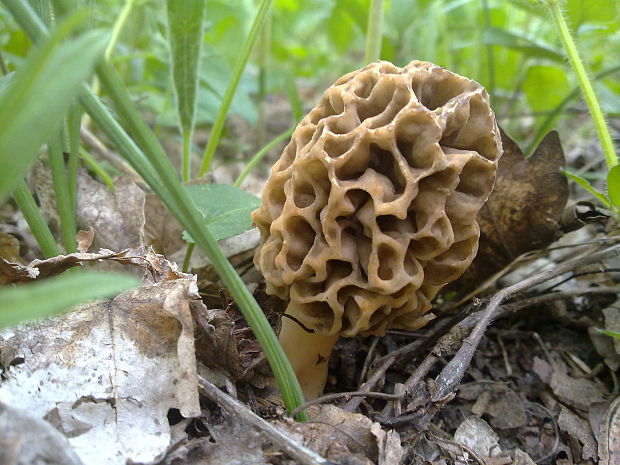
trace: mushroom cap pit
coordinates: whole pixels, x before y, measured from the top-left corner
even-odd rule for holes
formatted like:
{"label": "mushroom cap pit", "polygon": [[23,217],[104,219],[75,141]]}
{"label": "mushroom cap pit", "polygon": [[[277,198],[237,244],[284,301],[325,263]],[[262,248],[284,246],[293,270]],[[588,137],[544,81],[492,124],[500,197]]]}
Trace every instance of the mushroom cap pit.
{"label": "mushroom cap pit", "polygon": [[327,89],[318,105],[301,121],[273,169],[263,192],[262,205],[251,215],[261,234],[261,243],[254,260],[264,275],[268,293],[295,303],[298,318],[304,325],[322,335],[381,335],[389,328],[416,330],[433,318],[431,301],[443,286],[461,275],[474,259],[478,247],[479,229],[475,218],[493,188],[498,159],[502,152],[500,136],[487,92],[480,84],[428,62],[414,61],[402,69],[383,60],[343,76]]}

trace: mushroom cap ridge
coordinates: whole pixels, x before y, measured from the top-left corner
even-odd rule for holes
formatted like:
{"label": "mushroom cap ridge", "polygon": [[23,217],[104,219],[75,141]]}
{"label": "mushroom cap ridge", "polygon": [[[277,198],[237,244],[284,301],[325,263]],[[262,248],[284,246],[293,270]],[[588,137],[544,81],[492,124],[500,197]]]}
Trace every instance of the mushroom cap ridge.
{"label": "mushroom cap ridge", "polygon": [[500,136],[486,90],[479,84],[431,63],[414,61],[402,69],[382,60],[345,75],[328,88],[315,108],[300,122],[274,168],[262,194],[262,205],[251,215],[261,234],[261,244],[253,260],[265,277],[267,292],[296,304],[302,324],[323,335],[381,335],[389,328],[416,330],[432,319],[431,302],[441,287],[460,276],[471,263],[477,251],[479,232],[476,216],[492,190],[499,157],[502,152]]}

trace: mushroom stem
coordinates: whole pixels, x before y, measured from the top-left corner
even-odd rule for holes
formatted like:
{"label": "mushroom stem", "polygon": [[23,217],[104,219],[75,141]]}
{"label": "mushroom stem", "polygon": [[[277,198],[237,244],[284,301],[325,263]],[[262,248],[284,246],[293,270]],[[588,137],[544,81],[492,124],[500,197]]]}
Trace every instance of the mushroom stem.
{"label": "mushroom stem", "polygon": [[[296,374],[306,399],[314,399],[322,394],[327,378],[328,363],[334,346],[338,338],[338,334],[326,336],[306,331],[303,327],[291,318],[283,317],[279,339],[282,346]],[[302,313],[294,303],[290,301],[285,314],[300,320]]]}

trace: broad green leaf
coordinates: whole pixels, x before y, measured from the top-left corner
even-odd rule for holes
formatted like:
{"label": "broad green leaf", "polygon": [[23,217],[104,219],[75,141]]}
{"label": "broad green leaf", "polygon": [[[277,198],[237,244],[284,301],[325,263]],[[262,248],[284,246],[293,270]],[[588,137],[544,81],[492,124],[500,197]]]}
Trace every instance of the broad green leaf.
{"label": "broad green leaf", "polygon": [[576,30],[584,23],[594,23],[602,24],[614,22],[618,21],[618,14],[620,11],[617,0],[567,0],[563,6],[570,27]]}
{"label": "broad green leaf", "polygon": [[607,190],[608,196],[611,202],[618,208],[620,208],[620,165],[614,165],[610,170],[607,176]]}
{"label": "broad green leaf", "polygon": [[182,132],[189,132],[193,131],[198,81],[198,67],[200,58],[203,30],[205,0],[167,0],[168,27],[170,50],[172,59],[171,63],[174,86],[176,93],[178,110]]}
{"label": "broad green leaf", "polygon": [[335,7],[332,12],[332,14],[326,23],[329,38],[338,52],[343,53],[350,49],[350,45],[355,38],[354,23],[349,14],[342,8]]}
{"label": "broad green leaf", "polygon": [[57,277],[32,283],[11,287],[4,287],[0,289],[0,328],[9,325],[29,320],[43,318],[69,309],[73,306],[89,300],[112,296],[138,285],[139,281],[130,275],[83,271],[77,270]]}
{"label": "broad green leaf", "polygon": [[2,94],[5,92],[12,80],[15,73],[13,72],[12,72],[8,74],[1,77],[0,78],[0,98],[2,98]]}
{"label": "broad green leaf", "polygon": [[488,45],[495,45],[517,50],[521,51],[525,56],[539,58],[547,58],[559,62],[563,62],[564,58],[563,54],[547,45],[535,42],[535,41],[518,33],[494,27],[492,27],[484,32],[484,43]]}
{"label": "broad green leaf", "polygon": [[[205,218],[205,224],[217,240],[228,238],[242,233],[252,228],[251,212],[258,208],[261,202],[259,198],[243,190],[230,185],[222,184],[206,184],[185,186],[188,192]],[[189,242],[194,242],[188,233],[184,231],[184,238]]]}
{"label": "broad green leaf", "polygon": [[81,84],[91,73],[105,46],[105,37],[101,32],[95,31],[86,33],[77,38],[62,42],[69,32],[68,28],[60,25],[52,36],[35,48],[26,61],[15,74],[6,90],[0,96],[0,164],[0,200],[11,190],[17,180],[21,178],[41,146],[61,124],[70,104],[81,88]]}
{"label": "broad green leaf", "polygon": [[523,83],[523,89],[525,93],[529,104],[534,111],[548,111],[553,109],[564,100],[571,90],[568,80],[565,73],[561,68],[554,66],[549,66],[539,65],[530,67],[527,72],[526,77]]}
{"label": "broad green leaf", "polygon": [[610,203],[608,198],[602,193],[598,191],[585,179],[575,174],[569,172],[565,170],[559,170],[571,179],[577,183],[586,190],[598,199],[602,204],[608,208],[611,208]]}

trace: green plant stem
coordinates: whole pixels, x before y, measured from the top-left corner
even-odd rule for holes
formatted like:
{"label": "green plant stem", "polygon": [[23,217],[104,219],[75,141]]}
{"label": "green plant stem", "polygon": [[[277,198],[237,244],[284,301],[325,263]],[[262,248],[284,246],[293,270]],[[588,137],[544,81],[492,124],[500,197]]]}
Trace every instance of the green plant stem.
{"label": "green plant stem", "polygon": [[101,166],[94,157],[91,156],[84,148],[80,147],[80,156],[89,167],[102,181],[111,191],[114,191],[114,184],[112,179],[108,173]]}
{"label": "green plant stem", "polygon": [[578,52],[575,44],[562,12],[559,0],[547,0],[546,4],[550,10],[554,22],[566,52],[567,57],[577,77],[579,85],[593,120],[601,145],[606,162],[609,168],[618,164],[618,160],[610,133],[608,128],[598,100]]}
{"label": "green plant stem", "polygon": [[[148,148],[143,154],[98,99],[87,87],[80,99],[81,104],[112,142],[123,156],[143,178],[209,257],[216,271],[233,296],[262,348],[271,367],[280,390],[286,407],[289,412],[303,404],[303,394],[293,370],[262,310],[232,266],[228,261],[210,231],[204,227],[203,218],[194,203],[177,178],[173,167],[154,135],[135,108],[118,74],[106,63],[100,63],[98,70],[98,74],[103,86],[114,103],[118,113],[139,142]],[[48,34],[45,28],[39,19],[19,0],[2,0],[20,25],[33,40]],[[297,418],[302,421],[308,419],[307,412],[302,412]]]}
{"label": "green plant stem", "polygon": [[384,12],[384,4],[383,0],[371,0],[368,19],[364,60],[366,64],[376,61],[380,59],[383,32]]}
{"label": "green plant stem", "polygon": [[232,75],[218,111],[203,157],[202,163],[199,172],[199,176],[203,176],[209,169],[214,155],[220,140],[227,114],[252,49],[271,6],[273,0],[262,0],[258,11],[255,17],[249,34],[244,43],[241,51],[233,68]]}
{"label": "green plant stem", "polygon": [[127,0],[120,14],[115,23],[112,31],[110,40],[104,54],[106,60],[109,60],[118,42],[121,33],[132,11],[135,4],[135,0]]}
{"label": "green plant stem", "polygon": [[293,133],[294,127],[287,130],[279,135],[266,145],[260,150],[254,156],[247,164],[234,182],[234,186],[239,187],[243,181],[260,160],[271,150],[288,137]]}
{"label": "green plant stem", "polygon": [[186,250],[182,267],[182,272],[184,273],[188,273],[190,268],[191,257],[193,253],[193,251],[195,247],[195,243],[189,243]]}
{"label": "green plant stem", "polygon": [[13,193],[13,197],[18,207],[24,216],[25,219],[45,257],[49,258],[60,255],[60,251],[50,230],[25,181],[23,179],[19,180]]}
{"label": "green plant stem", "polygon": [[286,83],[287,95],[289,99],[291,105],[291,109],[293,118],[293,125],[299,123],[303,117],[303,106],[295,80],[294,74],[288,73],[286,79]]}
{"label": "green plant stem", "polygon": [[191,146],[192,130],[184,130],[182,133],[182,142],[183,146],[182,163],[182,176],[183,182],[188,182],[191,178]]}
{"label": "green plant stem", "polygon": [[64,159],[62,129],[48,142],[48,157],[53,179],[56,201],[57,210],[60,218],[61,232],[63,243],[66,253],[72,253],[77,251],[75,237],[77,231],[76,224],[74,204],[71,198]]}
{"label": "green plant stem", "polygon": [[67,171],[69,192],[74,211],[76,210],[77,200],[77,181],[80,153],[81,110],[78,104],[74,103],[70,108],[67,119],[67,127],[69,148],[67,166]]}

